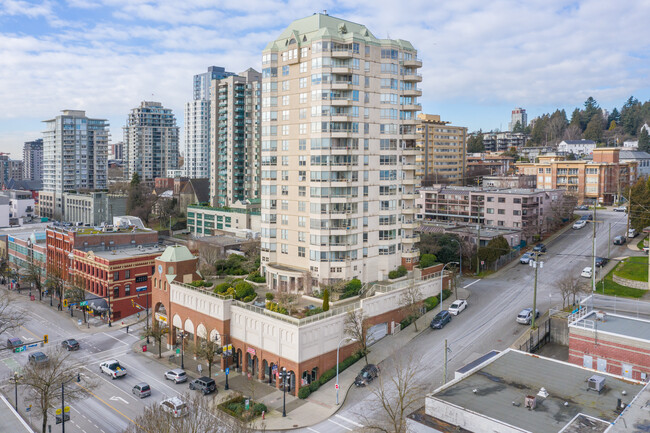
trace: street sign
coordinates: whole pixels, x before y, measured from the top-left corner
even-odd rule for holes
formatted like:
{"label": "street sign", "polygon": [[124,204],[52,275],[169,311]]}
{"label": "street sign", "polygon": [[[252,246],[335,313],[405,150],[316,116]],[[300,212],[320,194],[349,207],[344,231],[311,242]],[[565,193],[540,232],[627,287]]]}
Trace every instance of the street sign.
{"label": "street sign", "polygon": [[228,366],[225,370],[225,374],[228,375],[230,370]]}
{"label": "street sign", "polygon": [[177,347],[176,352],[177,355],[180,354],[180,348],[178,348]]}
{"label": "street sign", "polygon": [[18,347],[15,349],[15,353],[25,351],[26,349],[26,347],[24,346],[20,346],[22,347]]}
{"label": "street sign", "polygon": [[78,304],[81,306],[87,306],[88,304],[88,302],[86,301],[82,301]]}
{"label": "street sign", "polygon": [[140,287],[136,288],[136,292],[140,292],[145,291],[147,290],[147,286],[142,286],[144,287]]}
{"label": "street sign", "polygon": [[61,408],[57,408],[59,409],[56,409],[55,413],[56,415],[60,415],[62,412]]}
{"label": "street sign", "polygon": [[65,406],[64,408],[64,412],[66,413],[70,412],[70,408],[69,406]]}
{"label": "street sign", "polygon": [[27,345],[27,348],[33,348],[38,346],[38,343],[34,343]]}

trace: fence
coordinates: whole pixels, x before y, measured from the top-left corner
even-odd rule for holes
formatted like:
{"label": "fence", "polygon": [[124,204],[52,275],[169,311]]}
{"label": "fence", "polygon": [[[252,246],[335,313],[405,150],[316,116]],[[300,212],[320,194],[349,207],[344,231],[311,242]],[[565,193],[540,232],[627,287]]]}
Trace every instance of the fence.
{"label": "fence", "polygon": [[630,316],[634,316],[638,318],[650,318],[650,302],[635,299],[595,294],[591,295],[586,297],[580,301],[580,304],[587,309],[602,310],[609,311],[617,314],[621,314]]}
{"label": "fence", "polygon": [[529,338],[520,345],[519,350],[531,353],[534,353],[543,347],[546,343],[550,342],[550,332],[551,326],[550,320],[546,320],[543,324],[536,329],[529,330]]}

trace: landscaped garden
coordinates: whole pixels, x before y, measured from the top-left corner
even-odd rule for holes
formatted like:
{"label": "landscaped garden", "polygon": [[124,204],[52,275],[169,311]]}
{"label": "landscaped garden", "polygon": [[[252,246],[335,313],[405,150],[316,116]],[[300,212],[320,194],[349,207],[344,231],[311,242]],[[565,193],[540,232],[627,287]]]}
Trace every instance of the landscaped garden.
{"label": "landscaped garden", "polygon": [[238,396],[218,405],[219,409],[243,421],[250,421],[262,415],[263,412],[267,412],[267,408],[265,404],[255,402],[251,400],[248,401],[248,409],[246,406],[246,399],[242,396]]}
{"label": "landscaped garden", "polygon": [[613,279],[614,275],[626,279],[638,281],[648,281],[648,257],[634,256],[627,259],[621,262],[600,281],[596,285],[596,293],[614,296],[618,296],[634,298],[640,298],[649,292],[646,290],[629,287],[616,283]]}
{"label": "landscaped garden", "polygon": [[253,286],[249,283],[242,279],[233,279],[217,285],[214,290],[215,293],[226,296],[231,296],[235,299],[244,302],[251,302],[256,298],[257,294]]}
{"label": "landscaped garden", "polygon": [[638,256],[633,256],[624,260],[619,264],[617,266],[614,273],[621,278],[638,281],[648,281],[648,257]]}

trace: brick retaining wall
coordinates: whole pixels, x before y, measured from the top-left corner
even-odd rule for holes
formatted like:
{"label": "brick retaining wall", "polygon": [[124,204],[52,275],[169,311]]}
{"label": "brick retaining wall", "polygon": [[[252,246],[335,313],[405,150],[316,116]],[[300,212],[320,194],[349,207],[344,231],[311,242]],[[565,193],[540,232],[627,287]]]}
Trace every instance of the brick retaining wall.
{"label": "brick retaining wall", "polygon": [[623,278],[616,275],[613,275],[613,281],[618,284],[628,287],[634,288],[637,289],[648,290],[648,283],[649,282],[632,280]]}

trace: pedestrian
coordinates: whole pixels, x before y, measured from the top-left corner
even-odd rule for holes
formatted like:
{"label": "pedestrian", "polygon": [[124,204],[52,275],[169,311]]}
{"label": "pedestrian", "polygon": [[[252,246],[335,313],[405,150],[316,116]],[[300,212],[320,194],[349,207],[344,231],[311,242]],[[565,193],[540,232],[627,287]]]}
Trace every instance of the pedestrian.
{"label": "pedestrian", "polygon": [[197,367],[199,374],[202,374],[202,364],[199,363]]}
{"label": "pedestrian", "polygon": [[126,332],[128,335],[129,331],[129,325],[127,325],[126,328]]}

